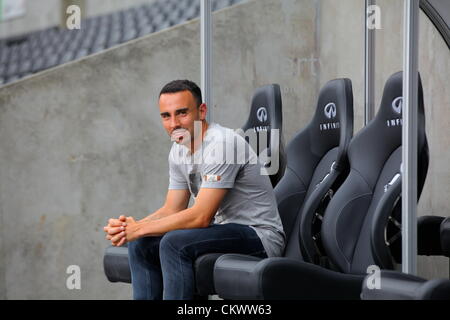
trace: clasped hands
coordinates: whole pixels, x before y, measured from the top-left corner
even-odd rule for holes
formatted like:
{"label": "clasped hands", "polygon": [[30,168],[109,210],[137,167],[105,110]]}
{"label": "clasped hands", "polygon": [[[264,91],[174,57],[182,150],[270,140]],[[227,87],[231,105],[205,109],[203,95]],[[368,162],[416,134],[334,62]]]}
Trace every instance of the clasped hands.
{"label": "clasped hands", "polygon": [[106,239],[111,241],[113,246],[121,246],[128,242],[135,240],[138,238],[136,231],[139,223],[135,221],[134,217],[127,217],[122,215],[117,219],[112,218],[108,220],[108,224],[103,229],[107,235],[106,234]]}

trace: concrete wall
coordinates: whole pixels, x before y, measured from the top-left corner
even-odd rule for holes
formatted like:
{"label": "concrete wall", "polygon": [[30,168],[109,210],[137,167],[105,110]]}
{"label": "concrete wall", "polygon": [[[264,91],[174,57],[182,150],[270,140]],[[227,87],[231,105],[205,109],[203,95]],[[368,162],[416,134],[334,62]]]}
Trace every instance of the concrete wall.
{"label": "concrete wall", "polygon": [[[162,204],[168,184],[167,159],[170,143],[160,123],[157,105],[157,94],[164,83],[176,78],[188,78],[200,83],[199,22],[195,21],[166,32],[158,33],[96,55],[31,77],[0,89],[0,208],[1,212],[0,237],[0,296],[9,299],[111,299],[131,297],[131,285],[108,283],[103,273],[102,256],[107,245],[102,228],[110,217],[125,213],[141,218]],[[215,59],[217,66],[214,74],[216,117],[222,124],[235,128],[243,124],[248,113],[251,96],[256,86],[278,81],[289,90],[284,98],[287,139],[307,121],[316,95],[315,78],[308,79],[308,71],[291,74],[287,57],[293,61],[314,56],[314,4],[308,0],[257,0],[215,14]],[[81,269],[81,290],[67,290],[66,284],[68,265],[79,265]]]}
{"label": "concrete wall", "polygon": [[22,17],[0,23],[0,39],[27,33],[58,25],[61,23],[62,19],[66,17],[65,10],[62,8],[73,3],[78,4],[85,3],[85,11],[82,16],[90,17],[104,14],[147,3],[153,2],[156,0],[105,0],[101,1],[97,0],[75,0],[26,0],[26,15]]}
{"label": "concrete wall", "polygon": [[42,29],[59,24],[61,17],[61,0],[28,0],[26,3],[26,14],[22,17],[11,20],[0,22],[0,39]]}
{"label": "concrete wall", "polygon": [[[243,125],[247,119],[252,96],[256,88],[271,83],[279,83],[282,89],[284,134],[287,142],[298,129],[309,121],[315,107],[318,76],[317,65],[315,61],[315,3],[310,0],[265,1],[252,1],[237,7],[242,9],[226,9],[222,12],[224,19],[215,20],[214,37],[214,81],[213,86],[214,118],[230,128],[237,128]],[[246,23],[250,21],[255,23]]]}
{"label": "concrete wall", "polygon": [[[450,203],[448,199],[450,192],[450,171],[448,167],[450,160],[450,140],[448,136],[450,121],[450,97],[447,86],[449,82],[450,68],[450,52],[443,39],[425,14],[420,12],[419,64],[424,90],[424,99],[427,123],[427,134],[430,150],[430,164],[426,182],[418,209],[418,215],[450,215]],[[362,128],[364,121],[364,31],[362,22],[364,18],[364,1],[354,0],[337,1],[331,0],[320,0],[319,12],[318,53],[320,60],[320,84],[334,77],[348,77],[352,78],[355,103],[355,130]],[[403,53],[403,0],[376,0],[381,10],[382,30],[376,30],[376,94],[375,101],[376,107],[380,102],[384,84],[390,75],[403,69],[402,61]],[[419,257],[418,273],[426,278],[439,277],[448,277],[449,272],[448,258]]]}

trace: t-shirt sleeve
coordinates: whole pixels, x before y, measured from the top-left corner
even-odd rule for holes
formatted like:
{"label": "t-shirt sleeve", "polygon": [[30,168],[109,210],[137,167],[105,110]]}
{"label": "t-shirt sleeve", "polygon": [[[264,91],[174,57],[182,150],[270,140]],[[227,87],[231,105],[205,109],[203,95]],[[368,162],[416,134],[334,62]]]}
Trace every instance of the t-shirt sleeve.
{"label": "t-shirt sleeve", "polygon": [[241,167],[240,164],[223,163],[219,164],[211,164],[203,166],[202,175],[202,181],[201,188],[233,188],[235,181]]}
{"label": "t-shirt sleeve", "polygon": [[[229,189],[233,188],[237,177],[243,165],[242,161],[235,161],[235,153],[237,153],[237,146],[235,145],[234,140],[220,140],[213,142],[204,157],[204,163],[201,170],[201,176],[202,182],[200,188],[218,188]],[[232,151],[232,155],[227,155],[228,151]]]}
{"label": "t-shirt sleeve", "polygon": [[169,158],[169,185],[168,189],[173,190],[180,190],[189,189],[188,184],[179,167],[174,162],[172,155],[170,153]]}

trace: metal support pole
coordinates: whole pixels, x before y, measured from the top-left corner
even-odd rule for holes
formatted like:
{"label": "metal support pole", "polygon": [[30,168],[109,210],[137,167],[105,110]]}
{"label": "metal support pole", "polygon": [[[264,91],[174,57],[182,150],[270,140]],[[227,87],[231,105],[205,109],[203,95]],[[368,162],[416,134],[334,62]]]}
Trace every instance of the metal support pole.
{"label": "metal support pole", "polygon": [[203,96],[204,103],[208,106],[207,121],[209,122],[213,121],[213,113],[212,90],[212,28],[212,4],[210,0],[201,0],[201,84]]}
{"label": "metal support pole", "polygon": [[364,99],[365,103],[364,124],[365,126],[374,116],[375,100],[374,95],[375,97],[375,30],[369,28],[368,23],[370,5],[371,6],[375,4],[375,0],[365,0],[365,13],[364,15],[365,19],[364,21],[365,31],[365,81],[364,85],[365,91],[365,95]]}
{"label": "metal support pole", "polygon": [[417,272],[417,121],[418,85],[418,42],[419,20],[419,0],[405,0],[404,5],[404,43],[403,62],[404,66],[403,79],[403,132],[402,143],[403,147],[402,154],[403,163],[402,196],[402,272],[415,275]]}

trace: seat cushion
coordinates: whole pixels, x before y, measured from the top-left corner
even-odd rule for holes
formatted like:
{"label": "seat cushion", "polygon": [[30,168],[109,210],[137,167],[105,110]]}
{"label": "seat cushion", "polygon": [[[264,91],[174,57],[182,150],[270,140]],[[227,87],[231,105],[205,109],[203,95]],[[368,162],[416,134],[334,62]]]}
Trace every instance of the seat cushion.
{"label": "seat cushion", "polygon": [[214,269],[214,279],[216,290],[220,297],[226,299],[263,299],[262,291],[260,288],[260,282],[258,278],[257,271],[258,263],[264,259],[248,255],[234,254],[226,254],[219,258]]}
{"label": "seat cushion", "polygon": [[446,219],[442,221],[440,228],[441,248],[442,246],[443,255],[450,257],[450,217],[447,217]]}
{"label": "seat cushion", "polygon": [[131,274],[128,257],[128,247],[126,246],[119,247],[109,246],[105,251],[103,263],[104,263],[104,270],[105,274],[110,282],[122,282],[131,283]]}
{"label": "seat cushion", "polygon": [[196,295],[203,296],[216,294],[213,278],[214,265],[216,261],[223,253],[211,253],[200,256],[196,259],[194,267],[195,267]]}
{"label": "seat cushion", "polygon": [[441,244],[440,226],[444,219],[445,218],[437,216],[422,216],[418,218],[418,231],[417,235],[418,239],[418,254],[430,256],[439,255],[443,255]]}
{"label": "seat cushion", "polygon": [[[105,251],[104,258],[104,271],[107,277],[110,282],[120,282],[131,283],[131,274],[128,257],[128,250],[127,245],[120,247],[109,246]],[[213,279],[213,275],[214,265],[216,261],[223,253],[212,253],[200,256],[195,262],[196,295],[201,296],[205,296],[215,294]]]}
{"label": "seat cushion", "polygon": [[383,270],[380,274],[380,288],[369,289],[366,284],[371,281],[364,281],[361,296],[363,300],[450,300],[450,280],[440,279],[427,280],[419,277],[399,272]]}
{"label": "seat cushion", "polygon": [[337,300],[346,299],[359,300],[364,275],[350,275],[328,270],[316,265],[288,258],[280,257],[262,259],[246,255],[226,254],[217,259],[214,270],[214,282],[217,293],[223,299],[247,299],[256,300],[263,299],[275,300],[302,299],[306,300],[329,299]]}

